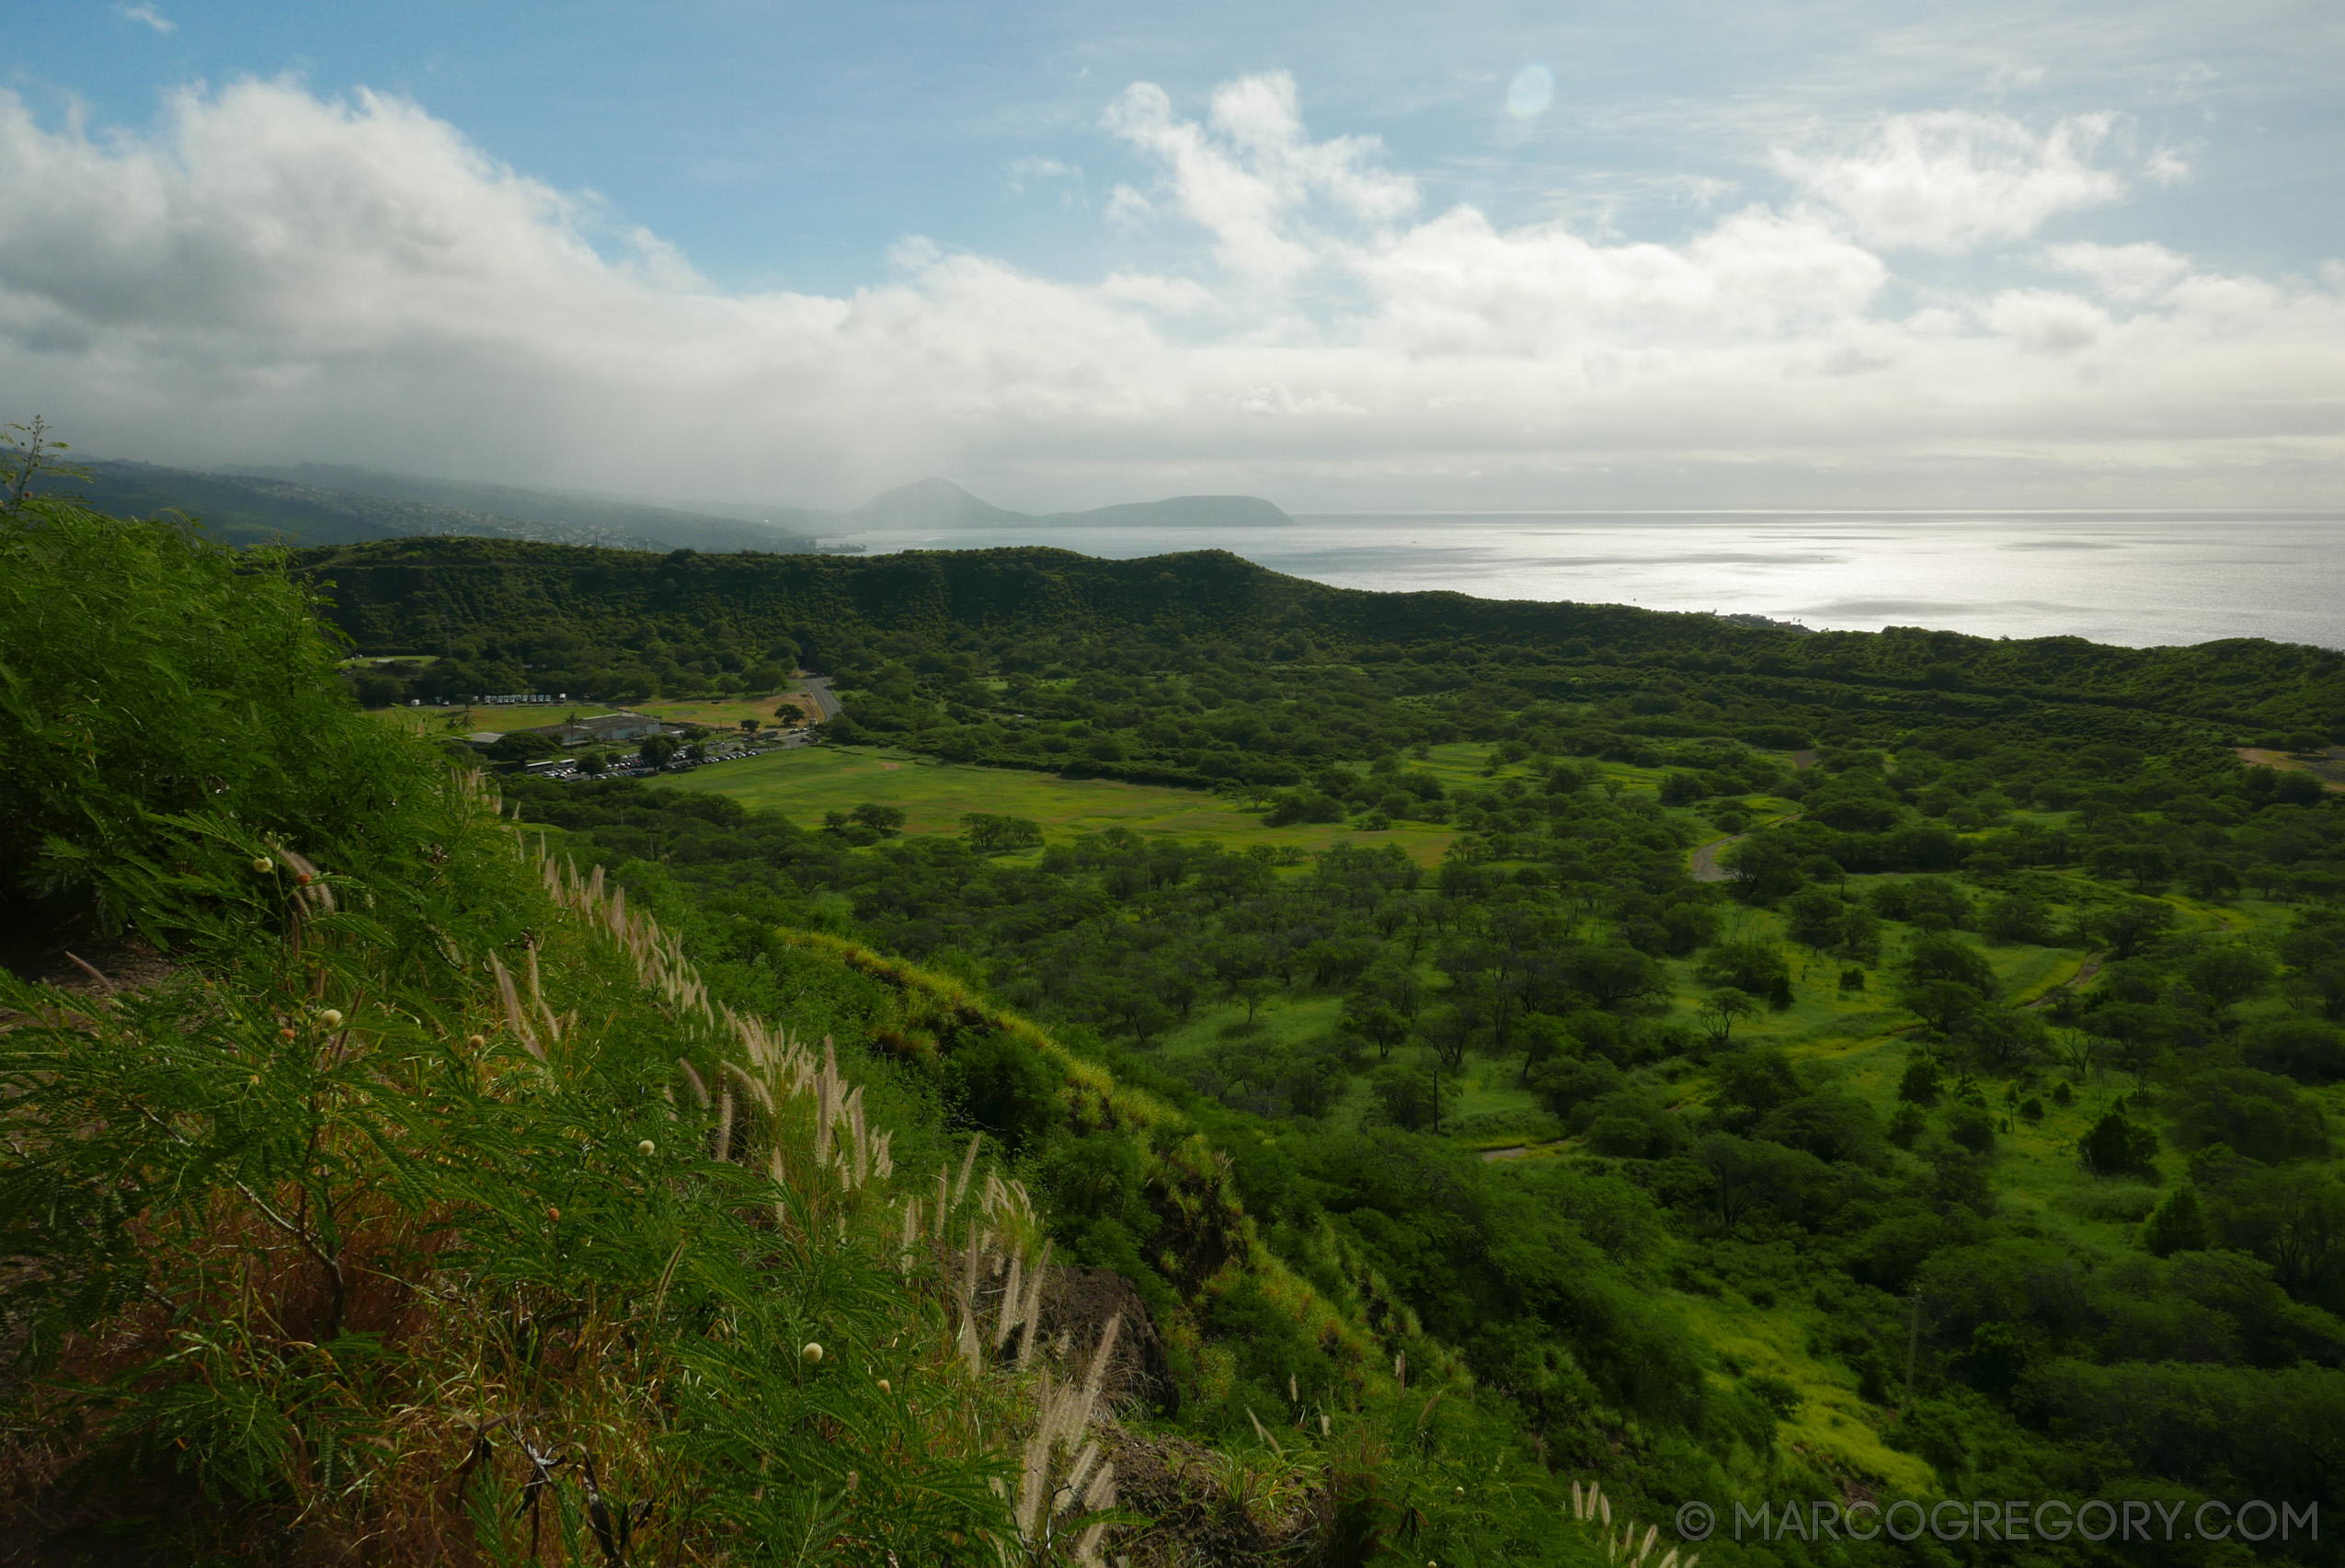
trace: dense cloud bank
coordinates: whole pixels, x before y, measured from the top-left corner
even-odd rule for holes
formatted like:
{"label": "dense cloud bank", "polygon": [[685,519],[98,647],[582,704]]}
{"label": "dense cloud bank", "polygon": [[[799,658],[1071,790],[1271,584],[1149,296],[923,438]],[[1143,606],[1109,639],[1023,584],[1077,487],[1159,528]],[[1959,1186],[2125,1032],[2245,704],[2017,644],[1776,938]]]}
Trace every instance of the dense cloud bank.
{"label": "dense cloud bank", "polygon": [[1115,98],[1104,123],[1159,169],[1150,189],[1118,188],[1107,217],[1146,234],[1160,266],[1087,280],[1048,278],[909,238],[888,276],[846,297],[717,290],[658,238],[491,160],[409,101],[372,95],[330,103],[285,82],[184,95],[149,139],[41,124],[17,97],[0,97],[0,363],[13,418],[41,410],[88,450],[183,463],[300,457],[647,493],[839,503],[926,472],[952,473],[1017,504],[1065,507],[1178,490],[1255,490],[1288,506],[2321,504],[2345,476],[2345,267],[2298,279],[2219,276],[2160,244],[2054,244],[2045,225],[2189,172],[2171,155],[2130,153],[2105,116],[2036,126],[1971,113],[1916,114],[1857,130],[1837,151],[1776,154],[1792,196],[1729,212],[1680,244],[1621,241],[1555,223],[1505,229],[1467,204],[1434,212],[1372,137],[1312,138],[1283,74],[1230,82],[1195,117],[1146,83]]}

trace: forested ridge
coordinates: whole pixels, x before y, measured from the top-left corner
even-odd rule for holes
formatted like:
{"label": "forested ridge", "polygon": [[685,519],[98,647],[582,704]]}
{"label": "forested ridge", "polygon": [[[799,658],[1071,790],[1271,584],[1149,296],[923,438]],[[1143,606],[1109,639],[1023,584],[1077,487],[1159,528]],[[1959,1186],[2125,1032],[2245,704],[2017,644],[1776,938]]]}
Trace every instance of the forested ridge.
{"label": "forested ridge", "polygon": [[[1807,635],[1627,609],[1337,591],[1208,555],[1116,563],[1023,549],[842,560],[629,556],[464,546],[304,556],[362,648],[504,661],[523,681],[589,670],[663,694],[715,690],[784,658],[830,674],[847,703],[829,738],[903,757],[1213,787],[1275,823],[1322,823],[1345,835],[1322,853],[1114,831],[1055,839],[1013,819],[973,816],[960,834],[908,833],[884,804],[818,822],[660,786],[519,784],[532,812],[592,844],[743,993],[826,1006],[793,932],[830,931],[949,971],[1206,1129],[1274,1256],[1358,1309],[1401,1356],[1446,1355],[1557,1475],[1596,1474],[1656,1518],[1684,1497],[1929,1495],[2339,1503],[2333,1434],[2345,1415],[2345,1209],[2329,1129],[2345,1069],[2345,818],[2314,772],[2243,763],[2242,746],[2316,755],[2339,730],[2338,655],[2255,641],[2145,650],[1907,630]],[[1242,1443],[1264,1404],[1336,1376],[1326,1351],[1190,1253],[1145,1149],[1070,1112],[1051,1074],[1007,1048],[961,1056],[914,1030],[872,1036],[879,1053],[929,1064],[948,1118],[986,1130],[1043,1195],[1061,1245],[1130,1279],[1165,1328],[1184,1428]],[[2245,1561],[2241,1542],[1976,1543],[1941,1549],[1972,1560]],[[1842,1561],[1858,1548],[1798,1540],[1704,1549],[1723,1561]],[[1447,849],[1429,866],[1398,848],[1397,826],[1437,827]],[[2328,1561],[2303,1535],[2261,1554]]]}
{"label": "forested ridge", "polygon": [[[2062,723],[2087,727],[2097,708],[2121,718],[2188,717],[2262,736],[2325,735],[2345,718],[2345,655],[2308,647],[2239,640],[2174,648],[2125,649],[2069,638],[2005,641],[1914,629],[1807,635],[1613,605],[1481,601],[1453,593],[1365,593],[1282,577],[1218,551],[1114,562],[1047,548],[912,553],[869,559],[797,555],[646,554],[486,540],[403,540],[295,553],[298,572],[334,584],[331,615],[366,653],[436,655],[480,670],[477,690],[564,689],[612,696],[699,688],[784,652],[841,677],[880,677],[889,639],[921,638],[926,664],[887,682],[872,727],[927,733],[1003,707],[956,677],[1084,670],[1110,681],[1118,674],[1183,671],[1218,697],[1161,715],[1144,691],[1081,693],[1131,755],[1165,770],[1198,772],[1218,737],[1181,727],[1200,710],[1248,700],[1261,664],[1283,666],[1283,692],[1340,699],[1337,727],[1401,722],[1400,700],[1462,711],[1461,727],[1540,701],[1616,703],[1626,731],[1662,736],[1780,729],[1783,706],[1839,709],[1879,722],[1980,721],[2000,714],[2064,709]],[[1015,736],[969,735],[970,747],[1019,750]],[[1110,659],[1083,651],[1092,640],[1122,642]],[[1174,724],[1172,735],[1138,733],[1150,716]]]}

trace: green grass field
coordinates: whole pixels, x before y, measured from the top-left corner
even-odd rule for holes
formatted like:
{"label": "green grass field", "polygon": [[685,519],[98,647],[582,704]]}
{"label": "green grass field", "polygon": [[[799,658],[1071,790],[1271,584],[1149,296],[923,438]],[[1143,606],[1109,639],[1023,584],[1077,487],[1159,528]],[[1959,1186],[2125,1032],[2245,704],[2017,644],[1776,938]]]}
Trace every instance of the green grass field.
{"label": "green grass field", "polygon": [[1070,780],[1050,773],[943,763],[881,750],[825,746],[773,752],[658,781],[658,786],[722,794],[755,809],[775,809],[803,825],[818,826],[825,814],[872,802],[905,810],[909,833],[957,834],[964,813],[1006,814],[1037,821],[1048,841],[1060,842],[1113,827],[1188,840],[1217,840],[1231,845],[1292,845],[1308,853],[1343,842],[1366,849],[1394,841],[1423,864],[1435,865],[1456,835],[1452,829],[1413,823],[1377,832],[1361,832],[1338,825],[1316,824],[1270,828],[1229,798],[1198,791],[1102,780]]}
{"label": "green grass field", "polygon": [[[734,730],[746,719],[757,718],[762,727],[793,726],[802,721],[812,699],[783,693],[775,694],[645,700],[632,704],[631,709],[672,724],[697,724],[715,729]],[[791,709],[787,714],[777,712],[787,704]]]}
{"label": "green grass field", "polygon": [[581,702],[564,704],[494,705],[396,706],[368,710],[372,716],[426,736],[460,737],[481,731],[503,732],[537,727],[609,714],[617,710],[605,704]]}

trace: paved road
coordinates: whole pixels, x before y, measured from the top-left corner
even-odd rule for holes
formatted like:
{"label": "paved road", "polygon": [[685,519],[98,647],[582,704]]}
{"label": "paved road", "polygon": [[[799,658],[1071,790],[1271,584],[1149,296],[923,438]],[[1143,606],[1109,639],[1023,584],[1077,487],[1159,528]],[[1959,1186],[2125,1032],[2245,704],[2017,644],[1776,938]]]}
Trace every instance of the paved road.
{"label": "paved road", "polygon": [[839,716],[844,708],[830,690],[829,677],[807,676],[802,680],[806,694],[812,699],[817,708],[819,720],[826,721]]}

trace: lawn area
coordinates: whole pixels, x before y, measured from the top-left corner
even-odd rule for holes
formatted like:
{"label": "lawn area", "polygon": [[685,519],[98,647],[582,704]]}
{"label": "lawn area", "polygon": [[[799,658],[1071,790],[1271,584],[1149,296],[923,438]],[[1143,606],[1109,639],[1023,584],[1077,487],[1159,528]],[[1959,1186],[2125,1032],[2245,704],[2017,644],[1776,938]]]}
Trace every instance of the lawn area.
{"label": "lawn area", "polygon": [[1235,847],[1291,845],[1306,853],[1344,843],[1367,849],[1395,841],[1422,864],[1435,865],[1456,835],[1450,828],[1412,823],[1378,832],[1362,832],[1334,824],[1299,824],[1273,829],[1227,798],[1199,791],[1103,780],[1070,780],[1050,773],[944,763],[876,749],[822,746],[772,752],[657,781],[658,786],[723,794],[754,809],[776,809],[803,825],[818,826],[825,814],[869,803],[897,807],[907,813],[907,832],[957,834],[964,813],[1010,815],[1035,820],[1054,843],[1119,826],[1142,834],[1222,841]]}
{"label": "lawn area", "polygon": [[621,711],[609,704],[587,702],[563,704],[429,706],[395,706],[369,710],[373,716],[421,734],[463,736],[480,731],[500,733],[543,727]]}
{"label": "lawn area", "polygon": [[1911,1496],[1933,1494],[1940,1489],[1933,1471],[1920,1458],[1888,1448],[1872,1424],[1870,1411],[1858,1392],[1855,1374],[1821,1361],[1807,1348],[1830,1327],[1821,1310],[1783,1294],[1775,1307],[1763,1309],[1730,1290],[1717,1299],[1673,1291],[1670,1295],[1710,1349],[1746,1374],[1781,1378],[1799,1391],[1802,1402],[1796,1414],[1780,1425],[1779,1442],[1830,1455],[1849,1470],[1882,1483],[1883,1491]]}
{"label": "lawn area", "polygon": [[758,696],[732,696],[705,698],[649,699],[634,704],[631,709],[670,724],[696,724],[715,729],[738,729],[744,719],[756,718],[766,727],[780,723],[792,726],[800,721],[800,704],[811,700],[784,693]]}

